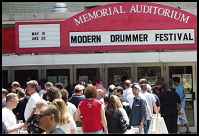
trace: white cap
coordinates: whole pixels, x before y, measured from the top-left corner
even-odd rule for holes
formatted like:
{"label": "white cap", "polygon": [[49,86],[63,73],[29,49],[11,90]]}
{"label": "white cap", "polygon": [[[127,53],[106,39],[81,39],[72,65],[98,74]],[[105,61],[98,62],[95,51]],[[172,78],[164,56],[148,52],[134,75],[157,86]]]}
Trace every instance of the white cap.
{"label": "white cap", "polygon": [[20,86],[19,82],[15,81],[13,81],[11,85],[13,87],[15,85],[16,85]]}
{"label": "white cap", "polygon": [[110,86],[109,84],[109,89],[113,90],[116,86],[112,84]]}
{"label": "white cap", "polygon": [[8,92],[8,90],[3,88],[2,87],[2,92]]}
{"label": "white cap", "polygon": [[138,91],[141,91],[141,89],[139,85],[137,84],[135,84],[135,86],[134,84],[132,88],[136,88],[140,90]]}
{"label": "white cap", "polygon": [[78,84],[75,86],[75,90],[84,90],[86,88],[82,85]]}

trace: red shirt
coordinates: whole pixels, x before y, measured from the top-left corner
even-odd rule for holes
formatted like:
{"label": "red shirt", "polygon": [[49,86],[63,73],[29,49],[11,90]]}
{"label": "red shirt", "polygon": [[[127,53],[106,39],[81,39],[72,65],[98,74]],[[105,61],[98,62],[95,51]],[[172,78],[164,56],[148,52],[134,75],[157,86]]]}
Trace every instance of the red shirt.
{"label": "red shirt", "polygon": [[84,132],[93,132],[98,131],[103,129],[103,127],[101,121],[102,120],[101,117],[101,107],[102,105],[99,100],[95,99],[89,99],[91,100],[85,99],[81,101],[79,105],[80,113],[81,113],[82,127]]}

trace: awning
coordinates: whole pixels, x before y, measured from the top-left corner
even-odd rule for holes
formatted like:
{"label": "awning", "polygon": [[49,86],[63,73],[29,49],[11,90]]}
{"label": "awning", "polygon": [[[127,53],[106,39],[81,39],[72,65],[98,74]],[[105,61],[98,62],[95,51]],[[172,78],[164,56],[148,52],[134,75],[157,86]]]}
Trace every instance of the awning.
{"label": "awning", "polygon": [[181,52],[152,52],[122,53],[106,53],[86,54],[58,54],[38,55],[6,55],[8,56],[4,55],[2,57],[2,66],[19,66],[38,65],[61,65],[82,64],[105,64],[126,63],[158,63],[163,62],[161,63],[174,62],[197,62],[197,51],[183,51]]}

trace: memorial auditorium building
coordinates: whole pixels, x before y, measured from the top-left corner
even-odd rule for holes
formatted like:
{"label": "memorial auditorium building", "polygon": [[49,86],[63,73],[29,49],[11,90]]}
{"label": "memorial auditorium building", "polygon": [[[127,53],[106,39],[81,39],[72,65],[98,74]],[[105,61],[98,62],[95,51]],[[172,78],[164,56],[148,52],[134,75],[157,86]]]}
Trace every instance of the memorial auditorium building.
{"label": "memorial auditorium building", "polygon": [[[184,84],[187,103],[187,107],[186,111],[192,132],[197,132],[197,12],[197,3],[191,2],[182,3],[160,2],[124,2],[120,3],[116,2],[92,2],[92,4],[88,2],[66,2],[65,7],[61,4],[57,4],[55,2],[47,3],[41,2],[41,4],[32,2],[18,4],[10,2],[2,2],[2,9],[3,14],[2,31],[2,87],[7,88],[9,83],[15,80],[19,81],[22,85],[27,81],[31,79],[42,80],[47,80],[53,82],[62,82],[66,87],[71,86],[79,81],[83,81],[87,82],[91,81],[102,80],[106,88],[110,82],[117,84],[128,78],[135,82],[141,78],[147,78],[150,84],[154,84],[158,79],[163,77],[166,82],[171,86],[173,85],[172,78],[178,76]],[[70,8],[64,13],[55,12],[51,13],[47,12],[52,4],[56,4],[58,9],[63,8]],[[32,11],[27,10],[32,8]]]}

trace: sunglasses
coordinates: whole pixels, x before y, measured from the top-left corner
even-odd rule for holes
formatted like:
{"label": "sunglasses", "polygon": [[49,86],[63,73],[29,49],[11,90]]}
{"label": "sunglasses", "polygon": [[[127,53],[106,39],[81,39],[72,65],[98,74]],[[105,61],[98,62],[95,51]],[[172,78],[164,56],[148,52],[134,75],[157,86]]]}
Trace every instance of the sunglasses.
{"label": "sunglasses", "polygon": [[50,114],[39,114],[39,116],[38,114],[39,118],[45,117],[46,116],[50,116]]}

